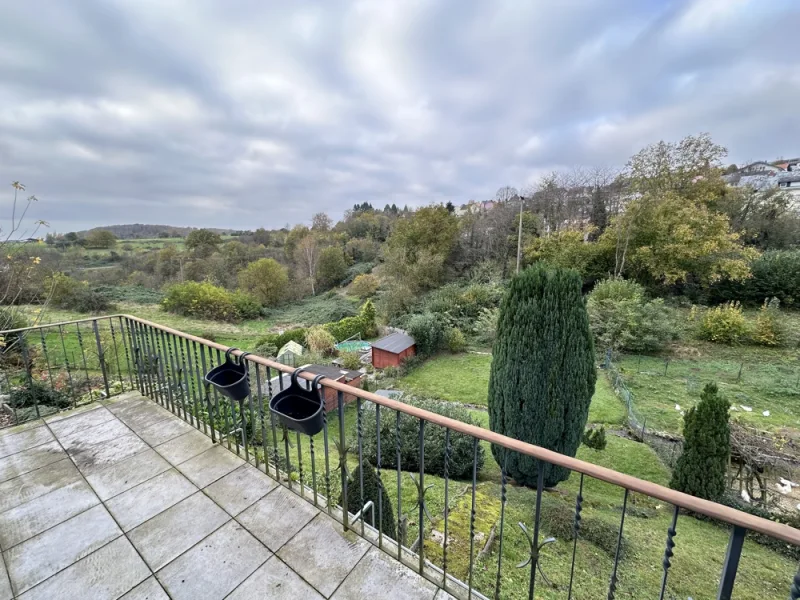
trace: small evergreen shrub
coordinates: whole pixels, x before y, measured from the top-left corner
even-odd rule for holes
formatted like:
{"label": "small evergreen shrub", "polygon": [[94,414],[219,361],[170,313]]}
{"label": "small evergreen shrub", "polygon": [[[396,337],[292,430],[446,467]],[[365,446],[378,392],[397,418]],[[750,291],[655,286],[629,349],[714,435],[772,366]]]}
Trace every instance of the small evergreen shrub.
{"label": "small evergreen shrub", "polygon": [[602,426],[598,429],[591,428],[586,430],[583,435],[582,443],[586,446],[595,450],[601,451],[605,449],[607,444],[605,428]]}
{"label": "small evergreen shrub", "polygon": [[[408,415],[400,414],[400,457],[402,470],[414,472],[419,472],[419,420]],[[451,431],[450,438],[451,450],[448,471],[450,477],[456,479],[471,479],[473,464],[473,437]],[[424,433],[425,462],[424,469],[426,473],[440,476],[444,476],[445,444],[445,429],[428,423]],[[381,420],[381,468],[396,468],[396,415],[387,416],[384,408]],[[406,402],[411,405],[470,424],[477,425],[467,409],[453,404],[421,399],[414,399]],[[377,467],[377,435],[375,427],[365,427],[363,434],[363,456]],[[371,404],[364,408],[364,423],[375,423],[375,407]],[[479,444],[477,469],[481,470],[485,460],[483,447]]]}
{"label": "small evergreen shrub", "polygon": [[483,308],[476,320],[472,329],[475,339],[478,343],[489,346],[493,344],[496,338],[499,313],[499,309],[493,309]]}
{"label": "small evergreen shrub", "polygon": [[[391,539],[396,539],[396,527],[391,500],[385,489],[378,473],[370,463],[365,461],[359,464],[348,477],[347,504],[347,511],[353,515],[359,512],[363,506],[372,500],[373,506],[363,517],[364,523],[372,524],[372,516],[370,512],[374,511],[374,520],[376,529],[382,528],[383,535],[388,535]],[[340,491],[338,502],[339,506],[343,506],[343,497]],[[363,472],[363,504],[361,487],[362,479]],[[382,494],[378,492],[382,489]]]}
{"label": "small evergreen shrub", "polygon": [[701,339],[723,344],[734,345],[745,342],[748,337],[748,327],[739,302],[729,302],[706,311],[701,316],[696,335]]}
{"label": "small evergreen shrub", "polygon": [[683,452],[679,458],[670,483],[671,488],[708,500],[717,501],[721,499],[726,490],[726,473],[730,451],[729,402],[720,396],[716,384],[710,383],[705,386],[698,404],[687,411],[684,417],[684,439]]}
{"label": "small evergreen shrub", "polygon": [[466,338],[459,328],[451,328],[446,333],[446,337],[445,341],[448,350],[452,353],[460,353],[465,351],[467,346]]}
{"label": "small evergreen shrub", "polygon": [[756,319],[752,334],[752,342],[759,345],[774,347],[782,345],[785,340],[786,331],[781,322],[779,309],[780,301],[774,297],[769,300],[765,300]]}
{"label": "small evergreen shrub", "polygon": [[44,384],[33,381],[25,386],[11,390],[9,401],[9,405],[14,409],[38,406],[49,406],[61,409],[69,407],[71,403],[69,396],[62,392],[55,390]]}
{"label": "small evergreen shrub", "polygon": [[407,330],[409,334],[415,341],[417,354],[424,356],[430,356],[440,351],[445,346],[445,340],[446,324],[440,316],[432,313],[415,314],[407,321]]}
{"label": "small evergreen shrub", "polygon": [[[562,501],[544,497],[541,508],[541,525],[547,533],[560,540],[573,540],[575,535],[574,524],[575,510],[573,506]],[[591,517],[584,514],[581,521],[581,527],[578,535],[580,539],[590,542],[611,557],[615,556],[617,547],[619,530],[618,523],[610,523],[600,519]],[[623,534],[621,549],[621,556],[625,557],[626,551],[630,550],[630,540]]]}

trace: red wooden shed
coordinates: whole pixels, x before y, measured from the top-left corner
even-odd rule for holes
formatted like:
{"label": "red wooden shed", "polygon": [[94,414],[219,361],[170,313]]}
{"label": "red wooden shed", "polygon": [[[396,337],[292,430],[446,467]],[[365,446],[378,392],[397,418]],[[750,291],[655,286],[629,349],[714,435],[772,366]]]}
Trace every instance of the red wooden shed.
{"label": "red wooden shed", "polygon": [[391,334],[383,338],[372,344],[372,364],[375,368],[398,367],[401,365],[402,361],[415,355],[415,343],[414,339],[405,333],[399,331]]}

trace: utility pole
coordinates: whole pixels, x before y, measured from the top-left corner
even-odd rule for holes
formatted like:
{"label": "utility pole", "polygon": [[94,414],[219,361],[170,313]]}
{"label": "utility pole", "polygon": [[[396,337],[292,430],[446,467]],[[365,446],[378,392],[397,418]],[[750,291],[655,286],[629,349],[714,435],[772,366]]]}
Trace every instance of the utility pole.
{"label": "utility pole", "polygon": [[518,240],[517,256],[516,269],[516,273],[519,273],[520,269],[521,257],[522,224],[523,208],[524,203],[524,199],[520,194],[520,210],[519,217]]}

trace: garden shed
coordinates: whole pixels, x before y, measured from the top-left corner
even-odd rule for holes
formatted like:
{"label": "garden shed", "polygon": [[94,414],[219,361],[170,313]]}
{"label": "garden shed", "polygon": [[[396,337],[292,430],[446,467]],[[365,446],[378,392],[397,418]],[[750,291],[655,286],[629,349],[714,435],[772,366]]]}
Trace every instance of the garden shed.
{"label": "garden shed", "polygon": [[304,348],[298,343],[294,341],[288,341],[278,352],[277,361],[288,366],[296,366],[299,364],[304,353]]}
{"label": "garden shed", "polygon": [[392,333],[372,344],[372,364],[375,368],[398,367],[402,364],[402,361],[415,355],[416,351],[414,339],[403,331],[396,331]]}

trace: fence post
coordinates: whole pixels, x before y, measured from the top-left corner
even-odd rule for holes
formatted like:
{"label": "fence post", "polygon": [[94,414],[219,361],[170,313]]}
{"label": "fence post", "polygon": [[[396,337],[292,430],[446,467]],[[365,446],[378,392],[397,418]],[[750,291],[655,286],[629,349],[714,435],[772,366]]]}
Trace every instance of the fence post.
{"label": "fence post", "polygon": [[104,383],[104,385],[107,399],[111,396],[104,356],[104,350],[102,347],[101,340],[98,327],[97,320],[93,320],[92,323],[94,333],[97,346],[98,358]]}

